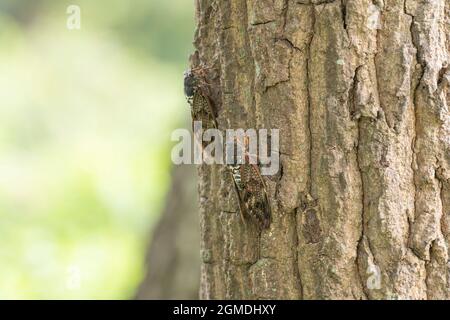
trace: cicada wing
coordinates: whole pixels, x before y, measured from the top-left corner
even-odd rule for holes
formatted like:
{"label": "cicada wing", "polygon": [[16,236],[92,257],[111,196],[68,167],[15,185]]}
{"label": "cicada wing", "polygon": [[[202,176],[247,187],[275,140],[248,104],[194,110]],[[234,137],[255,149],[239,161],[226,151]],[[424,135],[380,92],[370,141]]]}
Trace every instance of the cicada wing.
{"label": "cicada wing", "polygon": [[[201,124],[203,132],[209,129],[217,129],[217,124],[213,110],[212,103],[210,99],[200,90],[198,90],[194,93],[193,100],[192,109],[192,113],[193,121],[201,121]],[[202,146],[202,150],[206,148],[207,144],[206,142],[201,141],[202,136],[198,138],[200,138],[199,144],[200,142]]]}
{"label": "cicada wing", "polygon": [[265,229],[269,227],[271,222],[271,211],[269,199],[267,192],[267,189],[262,176],[259,171],[259,167],[257,165],[249,164],[243,164],[241,171],[241,176],[244,188],[242,198],[246,208],[252,218],[257,221],[261,228]]}
{"label": "cicada wing", "polygon": [[192,109],[197,121],[202,121],[202,128],[205,130],[214,128],[217,129],[217,125],[216,118],[213,108],[212,102],[207,95],[203,93],[200,89],[195,92],[193,99],[193,104]]}

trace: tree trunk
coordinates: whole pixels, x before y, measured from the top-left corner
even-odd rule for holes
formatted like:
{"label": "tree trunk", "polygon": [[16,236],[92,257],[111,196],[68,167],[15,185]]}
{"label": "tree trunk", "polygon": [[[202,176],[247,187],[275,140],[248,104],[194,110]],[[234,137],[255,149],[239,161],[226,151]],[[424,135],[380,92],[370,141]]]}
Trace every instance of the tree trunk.
{"label": "tree trunk", "polygon": [[448,265],[450,229],[450,123],[448,106],[449,92],[450,0],[197,0],[196,60],[214,67],[209,80],[212,90],[211,98],[217,111],[219,128],[280,128],[280,171],[277,175],[265,178],[270,196],[273,216],[271,228],[260,233],[241,222],[231,179],[225,167],[202,165],[199,171],[200,183],[202,267],[200,297],[205,299],[447,299],[450,295],[450,271]]}
{"label": "tree trunk", "polygon": [[155,229],[147,254],[147,273],[139,288],[135,298],[140,300],[155,299],[198,299],[198,293],[200,273],[199,242],[198,214],[197,207],[195,170],[193,166],[179,166],[173,168],[172,179],[172,185],[167,197],[166,205],[158,225]]}

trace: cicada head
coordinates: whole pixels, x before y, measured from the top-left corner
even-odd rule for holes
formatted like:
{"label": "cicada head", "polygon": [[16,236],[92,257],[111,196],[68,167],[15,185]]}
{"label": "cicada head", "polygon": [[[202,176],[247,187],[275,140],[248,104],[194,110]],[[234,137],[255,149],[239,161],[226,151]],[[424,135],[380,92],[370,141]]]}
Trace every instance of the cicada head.
{"label": "cicada head", "polygon": [[198,85],[197,81],[198,82],[196,77],[194,73],[191,69],[188,69],[188,70],[184,72],[184,91],[185,95],[188,100],[192,100],[193,97],[195,92],[196,86]]}

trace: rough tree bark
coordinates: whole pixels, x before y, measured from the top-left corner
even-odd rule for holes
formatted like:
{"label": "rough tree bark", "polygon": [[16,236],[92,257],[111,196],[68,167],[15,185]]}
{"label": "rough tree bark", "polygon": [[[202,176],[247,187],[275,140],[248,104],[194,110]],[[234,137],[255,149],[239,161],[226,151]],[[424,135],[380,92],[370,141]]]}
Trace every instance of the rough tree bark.
{"label": "rough tree bark", "polygon": [[209,80],[213,88],[212,99],[217,109],[219,128],[280,128],[281,172],[266,179],[272,203],[273,221],[269,230],[262,232],[259,240],[257,231],[241,223],[230,177],[223,166],[203,166],[199,169],[200,189],[202,253],[201,298],[334,299],[447,299],[450,295],[449,245],[450,235],[450,121],[448,105],[449,94],[450,0],[196,0],[197,26],[195,42],[199,62],[215,66]]}

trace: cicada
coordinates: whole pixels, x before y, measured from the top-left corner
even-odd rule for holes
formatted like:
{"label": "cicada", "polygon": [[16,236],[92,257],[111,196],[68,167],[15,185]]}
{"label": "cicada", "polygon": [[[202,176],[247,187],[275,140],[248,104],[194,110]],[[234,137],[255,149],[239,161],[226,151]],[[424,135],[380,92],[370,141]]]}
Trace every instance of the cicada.
{"label": "cicada", "polygon": [[188,69],[184,74],[184,91],[187,101],[191,107],[192,125],[194,131],[194,121],[201,121],[203,130],[211,129],[213,128],[217,129],[216,117],[211,99],[209,98],[208,89],[204,74],[204,68]]}
{"label": "cicada", "polygon": [[237,196],[242,219],[245,221],[249,218],[255,221],[261,229],[266,229],[270,226],[271,220],[271,209],[266,185],[260,171],[259,165],[258,163],[254,164],[250,163],[250,155],[248,152],[248,139],[246,139],[243,147],[244,163],[240,164],[229,165],[228,167],[230,170]]}

